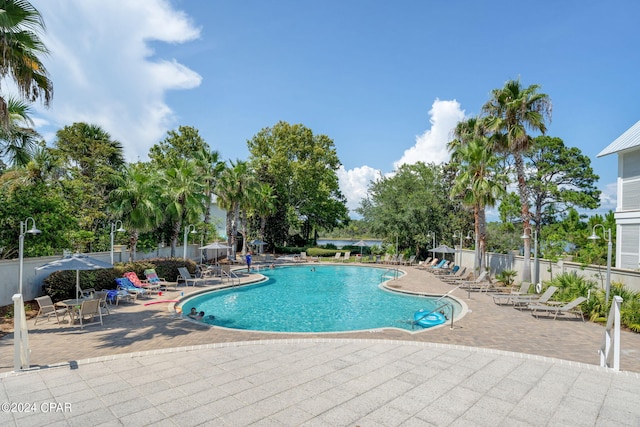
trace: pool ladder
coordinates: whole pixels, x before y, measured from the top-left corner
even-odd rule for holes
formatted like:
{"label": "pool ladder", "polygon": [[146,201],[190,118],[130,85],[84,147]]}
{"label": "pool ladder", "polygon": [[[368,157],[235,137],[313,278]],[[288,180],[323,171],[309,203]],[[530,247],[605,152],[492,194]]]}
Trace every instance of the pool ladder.
{"label": "pool ladder", "polygon": [[399,272],[397,268],[392,268],[394,269],[387,269],[382,273],[381,278],[381,279],[385,279],[396,280],[399,276]]}
{"label": "pool ladder", "polygon": [[[451,327],[449,328],[453,329],[454,313],[454,309],[453,305],[449,302],[445,302],[436,308],[429,312],[424,314],[421,318],[412,321],[412,328],[413,330],[416,324],[417,326],[417,322],[426,317],[444,308],[448,308],[451,313],[443,312],[446,318],[447,314],[450,314]],[[443,295],[443,296],[436,300],[436,302],[441,301],[447,295]]]}

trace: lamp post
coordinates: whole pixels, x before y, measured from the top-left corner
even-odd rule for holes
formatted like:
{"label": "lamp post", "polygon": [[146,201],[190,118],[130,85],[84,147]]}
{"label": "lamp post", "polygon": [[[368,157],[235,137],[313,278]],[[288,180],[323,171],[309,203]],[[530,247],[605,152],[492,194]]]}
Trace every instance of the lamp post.
{"label": "lamp post", "polygon": [[[532,230],[531,227],[525,227],[524,234],[520,237],[523,239],[529,239],[533,230],[534,238],[534,270],[533,281],[536,286],[539,281],[539,276],[538,253],[537,246],[538,242],[537,235],[537,230],[535,229]],[[526,230],[529,230],[529,234],[527,234]]]}
{"label": "lamp post", "polygon": [[[436,233],[431,231],[428,231],[427,238],[432,238],[432,248],[435,249],[436,247]],[[432,257],[435,258],[435,252],[432,252],[434,256]]]}
{"label": "lamp post", "polygon": [[[469,240],[474,239],[474,275],[478,275],[479,274],[478,269],[478,237],[475,231],[470,231],[465,238],[465,239]],[[473,234],[473,237],[470,235]]]}
{"label": "lamp post", "polygon": [[[463,239],[463,234],[461,231],[459,234],[460,241],[459,250],[460,253],[459,258],[459,265],[463,264],[462,263],[462,257]],[[459,236],[456,234],[458,233],[454,233],[453,237],[454,239]]]}
{"label": "lamp post", "polygon": [[[23,269],[24,247],[24,243],[25,233],[34,234],[38,234],[42,232],[36,228],[35,221],[33,217],[27,217],[25,221],[20,222],[19,248],[19,294],[22,295],[23,285]],[[32,222],[32,228],[28,230],[25,230],[29,220],[33,221]]]}
{"label": "lamp post", "polygon": [[596,234],[596,227],[602,227],[603,231],[603,236],[607,241],[607,265],[606,288],[606,297],[605,302],[608,306],[610,292],[611,276],[611,261],[612,245],[612,241],[611,228],[605,229],[602,224],[597,224],[593,226],[592,235],[587,238],[591,240],[597,240],[601,238]]}
{"label": "lamp post", "polygon": [[[115,223],[111,223],[110,226],[110,256],[111,264],[114,265],[114,241],[115,233],[118,232],[123,232],[127,231],[123,228],[123,224],[121,220],[116,220]],[[118,225],[119,222],[120,226],[120,227],[116,229]]]}
{"label": "lamp post", "polygon": [[194,234],[196,233],[195,226],[196,225],[191,224],[187,226],[186,226],[184,230],[184,244],[183,255],[183,259],[187,260],[187,253],[188,235],[189,233]]}

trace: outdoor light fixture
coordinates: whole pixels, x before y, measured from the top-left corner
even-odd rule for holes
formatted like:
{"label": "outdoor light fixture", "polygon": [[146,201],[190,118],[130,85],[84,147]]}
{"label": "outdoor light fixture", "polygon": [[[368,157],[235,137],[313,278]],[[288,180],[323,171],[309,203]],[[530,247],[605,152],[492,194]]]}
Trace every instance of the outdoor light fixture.
{"label": "outdoor light fixture", "polygon": [[[436,233],[431,231],[428,231],[428,233],[426,237],[428,238],[432,237],[432,248],[435,249],[436,247]],[[435,259],[435,252],[433,252],[433,255]]]}
{"label": "outdoor light fixture", "polygon": [[[111,264],[114,265],[114,237],[116,232],[126,232],[126,231],[123,227],[122,221],[118,220],[114,222],[116,223],[111,223],[110,226],[110,256]],[[118,225],[119,222],[120,226],[120,227],[116,229]]]}
{"label": "outdoor light fixture", "polygon": [[[474,275],[478,276],[479,272],[478,269],[479,269],[478,264],[478,238],[477,234],[473,231],[470,231],[465,238],[466,240],[470,240],[473,238],[474,240]],[[472,238],[471,234],[474,234]]]}
{"label": "outdoor light fixture", "polygon": [[187,226],[186,226],[184,230],[184,242],[183,255],[183,259],[187,260],[187,253],[188,235],[189,233],[194,234],[196,233],[195,226],[196,225],[191,224]]}
{"label": "outdoor light fixture", "polygon": [[[34,234],[38,234],[42,232],[36,228],[35,221],[33,217],[29,217],[24,221],[20,222],[19,248],[19,294],[22,295],[23,285],[23,269],[24,247],[24,241],[25,233]],[[27,225],[30,219],[32,222],[32,229],[26,230]]]}
{"label": "outdoor light fixture", "polygon": [[[463,240],[463,233],[461,232],[459,233],[460,243],[459,250],[460,254],[459,259],[459,265],[463,264],[462,263],[462,258]],[[457,233],[453,233],[455,234],[452,236],[454,239],[458,237]]]}
{"label": "outdoor light fixture", "polygon": [[600,238],[596,233],[596,227],[602,227],[603,231],[603,236],[607,241],[607,264],[606,287],[606,297],[605,302],[608,306],[610,292],[611,278],[611,263],[612,243],[612,239],[611,228],[605,229],[602,224],[597,224],[593,226],[592,235],[587,238],[593,240],[599,240]]}
{"label": "outdoor light fixture", "polygon": [[[538,253],[537,246],[538,242],[537,235],[537,230],[530,227],[525,227],[521,239],[530,239],[530,235],[533,230],[534,238],[534,276],[533,281],[536,286],[539,281]],[[527,230],[529,230],[529,234],[526,233]]]}

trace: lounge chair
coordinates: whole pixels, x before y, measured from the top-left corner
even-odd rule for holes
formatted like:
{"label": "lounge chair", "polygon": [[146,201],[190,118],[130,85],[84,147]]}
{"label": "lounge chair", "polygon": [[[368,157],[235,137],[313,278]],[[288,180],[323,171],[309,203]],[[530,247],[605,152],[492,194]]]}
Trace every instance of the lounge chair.
{"label": "lounge chair", "polygon": [[[118,289],[114,290],[110,290],[106,291],[107,293],[106,299],[108,303],[114,304],[118,306],[120,301],[124,301],[132,303],[136,301],[138,294],[139,290],[136,289],[130,292],[125,289],[121,288],[118,283]],[[116,279],[117,283],[121,279]]]}
{"label": "lounge chair", "polygon": [[459,283],[459,288],[470,291],[487,292],[491,287],[491,283],[487,280],[485,281],[488,275],[487,271],[483,271],[475,280],[463,282]]}
{"label": "lounge chair", "polygon": [[334,260],[332,261],[336,262],[340,261],[342,256],[342,253],[341,252],[337,252],[335,255]]}
{"label": "lounge chair", "polygon": [[544,313],[548,316],[553,315],[555,320],[559,314],[569,313],[574,314],[582,319],[584,323],[584,315],[582,311],[578,306],[588,299],[582,296],[574,299],[574,300],[563,305],[532,305],[527,307],[532,311],[532,315],[537,318],[538,318],[540,314]]}
{"label": "lounge chair", "polygon": [[344,256],[342,260],[342,262],[346,262],[350,261],[350,251],[346,251],[344,254]]}
{"label": "lounge chair", "polygon": [[63,319],[68,313],[67,308],[56,308],[53,303],[50,296],[46,295],[46,296],[39,297],[35,298],[35,299],[39,306],[39,310],[37,314],[35,319],[34,326],[37,325],[39,319],[46,317],[48,322],[52,315],[55,317],[58,324],[60,324],[60,320],[59,316],[61,315]]}
{"label": "lounge chair", "polygon": [[434,271],[433,272],[433,273],[441,277],[445,277],[447,276],[454,275],[460,270],[460,266],[456,265],[452,266],[454,267],[441,269]]}
{"label": "lounge chair", "polygon": [[197,283],[198,284],[202,283],[206,284],[208,280],[207,278],[197,278],[191,275],[191,274],[186,267],[179,267],[178,269],[179,275],[178,273],[177,279],[178,285],[182,281],[184,281],[186,286],[190,285],[195,287]]}
{"label": "lounge chair", "polygon": [[81,305],[78,315],[80,322],[81,330],[84,326],[84,319],[88,317],[92,320],[95,316],[99,316],[100,325],[103,325],[102,313],[100,307],[100,299],[95,299],[84,300]]}
{"label": "lounge chair", "polygon": [[[447,283],[452,283],[456,281],[466,281],[470,280],[471,272],[466,272],[466,267],[455,266],[449,273],[448,275],[441,275],[437,278]],[[458,269],[454,271],[455,267],[458,267]]]}
{"label": "lounge chair", "polygon": [[115,280],[117,284],[117,288],[125,291],[130,294],[135,295],[135,298],[140,297],[146,297],[150,296],[150,292],[144,288],[136,287],[126,276],[121,278],[116,278]]}
{"label": "lounge chair", "polygon": [[160,289],[167,290],[170,285],[178,286],[176,282],[169,282],[164,278],[160,278],[154,269],[145,269],[144,272],[147,282],[153,285],[159,285]]}
{"label": "lounge chair", "polygon": [[415,260],[416,256],[415,255],[411,255],[407,261],[406,259],[403,263],[404,265],[408,265],[411,266],[415,264]]}
{"label": "lounge chair", "polygon": [[521,310],[528,309],[532,306],[537,305],[559,305],[556,303],[549,301],[552,295],[556,292],[558,288],[554,286],[550,286],[550,287],[546,289],[544,293],[539,296],[535,295],[522,295],[513,297],[511,301],[513,302],[514,308]]}
{"label": "lounge chair", "polygon": [[497,293],[492,296],[494,301],[497,305],[499,301],[504,304],[508,304],[512,303],[512,299],[517,296],[527,295],[530,287],[531,287],[531,283],[524,280],[521,284],[520,288],[516,289],[512,289],[510,293]]}
{"label": "lounge chair", "polygon": [[437,258],[434,258],[430,260],[432,261],[426,262],[426,261],[421,265],[417,268],[422,269],[424,269],[428,270],[432,267],[438,264],[438,262],[442,262]]}
{"label": "lounge chair", "polygon": [[151,293],[156,292],[154,293],[159,293],[161,285],[156,283],[150,283],[146,281],[141,281],[135,272],[131,271],[132,272],[124,272],[123,277],[127,278],[134,286],[139,288],[144,289]]}

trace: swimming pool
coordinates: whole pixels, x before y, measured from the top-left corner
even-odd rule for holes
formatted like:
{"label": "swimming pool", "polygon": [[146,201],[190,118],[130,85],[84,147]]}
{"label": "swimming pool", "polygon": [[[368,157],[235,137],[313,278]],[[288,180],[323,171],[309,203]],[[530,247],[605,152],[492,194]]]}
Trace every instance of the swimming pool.
{"label": "swimming pool", "polygon": [[[424,328],[413,324],[414,313],[419,310],[431,311],[444,303],[433,298],[404,294],[380,289],[379,284],[385,280],[382,276],[385,270],[374,267],[305,265],[301,266],[286,266],[260,272],[268,277],[267,281],[257,284],[210,292],[196,296],[182,303],[183,312],[188,312],[192,307],[205,312],[205,323],[236,329],[281,332],[331,332],[365,330],[385,328],[398,328],[408,330],[420,330]],[[461,307],[454,299],[446,298],[454,306],[455,313],[460,313]],[[216,316],[212,321],[210,315]]]}

